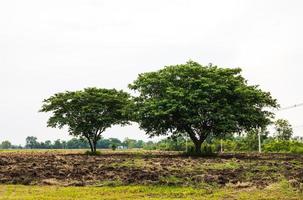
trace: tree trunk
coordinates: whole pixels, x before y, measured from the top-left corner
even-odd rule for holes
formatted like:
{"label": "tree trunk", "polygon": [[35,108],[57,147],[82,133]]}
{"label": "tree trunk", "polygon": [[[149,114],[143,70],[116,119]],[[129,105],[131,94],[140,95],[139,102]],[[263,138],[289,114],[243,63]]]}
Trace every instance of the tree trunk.
{"label": "tree trunk", "polygon": [[88,136],[85,136],[85,137],[88,141],[92,155],[93,154],[95,153],[93,144],[92,143],[92,142]]}
{"label": "tree trunk", "polygon": [[200,141],[196,141],[194,142],[195,148],[195,152],[198,156],[199,155],[203,152],[201,152],[201,148],[202,142]]}
{"label": "tree trunk", "polygon": [[91,148],[91,153],[94,153],[94,149],[93,145],[89,139],[90,150]]}
{"label": "tree trunk", "polygon": [[207,136],[207,134],[203,135],[200,135],[200,138],[197,137],[195,133],[194,133],[192,129],[188,128],[187,131],[188,134],[193,143],[194,143],[195,147],[195,152],[198,156],[199,155],[202,153],[201,148],[202,144],[206,138]]}
{"label": "tree trunk", "polygon": [[93,153],[96,154],[97,150],[96,149],[97,141],[95,139],[93,142],[93,151],[94,149]]}

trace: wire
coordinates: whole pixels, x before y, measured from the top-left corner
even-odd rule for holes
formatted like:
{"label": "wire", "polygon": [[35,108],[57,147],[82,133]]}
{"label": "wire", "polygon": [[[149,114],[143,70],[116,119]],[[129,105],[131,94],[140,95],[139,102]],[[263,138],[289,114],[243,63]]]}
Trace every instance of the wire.
{"label": "wire", "polygon": [[303,128],[303,125],[298,125],[300,126],[295,126],[291,128]]}
{"label": "wire", "polygon": [[303,103],[298,103],[300,104],[296,104],[291,106],[281,108],[276,110],[277,111],[282,111],[291,109],[296,108],[302,106],[303,106]]}

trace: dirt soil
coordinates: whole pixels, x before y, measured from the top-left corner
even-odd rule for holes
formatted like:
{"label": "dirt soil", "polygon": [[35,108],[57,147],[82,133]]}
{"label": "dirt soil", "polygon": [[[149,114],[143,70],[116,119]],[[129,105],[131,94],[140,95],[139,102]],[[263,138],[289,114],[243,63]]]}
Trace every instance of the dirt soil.
{"label": "dirt soil", "polygon": [[53,185],[74,185],[78,186],[91,185],[103,185],[152,184],[198,186],[203,184],[207,184],[220,186],[231,185],[237,187],[246,187],[255,186],[261,188],[280,180],[286,179],[294,186],[302,187],[303,181],[303,155],[277,154],[224,154],[214,157],[191,157],[180,155],[176,153],[152,152],[142,154],[134,153],[105,153],[99,156],[89,156],[81,154],[74,154],[49,152],[31,153],[14,153],[0,153],[0,183],[10,184]]}

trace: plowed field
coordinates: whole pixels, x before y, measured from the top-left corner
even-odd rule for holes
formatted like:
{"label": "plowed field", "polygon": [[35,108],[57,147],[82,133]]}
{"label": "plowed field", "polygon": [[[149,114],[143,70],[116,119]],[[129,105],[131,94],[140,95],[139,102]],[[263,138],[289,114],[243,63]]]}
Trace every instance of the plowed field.
{"label": "plowed field", "polygon": [[188,186],[201,186],[214,185],[220,187],[228,185],[233,187],[240,188],[252,187],[263,188],[269,185],[286,179],[293,186],[299,189],[303,186],[303,156],[298,155],[280,154],[225,154],[215,157],[190,157],[181,155],[177,153],[155,152],[146,152],[142,153],[132,152],[120,152],[114,153],[106,152],[99,156],[89,156],[78,153],[36,152],[13,152],[11,153],[0,153],[0,183],[7,184],[40,185],[54,185],[73,186],[98,185],[102,186],[115,185],[165,185]]}

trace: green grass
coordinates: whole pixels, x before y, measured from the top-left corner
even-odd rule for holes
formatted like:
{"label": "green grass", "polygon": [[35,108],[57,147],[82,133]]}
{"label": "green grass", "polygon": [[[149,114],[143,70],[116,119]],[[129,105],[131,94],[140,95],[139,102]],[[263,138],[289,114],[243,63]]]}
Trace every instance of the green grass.
{"label": "green grass", "polygon": [[179,178],[175,176],[171,175],[166,177],[161,177],[160,182],[161,180],[161,183],[168,185],[176,185],[182,183],[182,179]]}
{"label": "green grass", "polygon": [[248,188],[250,189],[239,189],[228,187],[221,189],[208,190],[189,187],[185,187],[137,186],[102,187],[66,187],[44,186],[32,186],[10,185],[0,185],[0,200],[85,200],[106,199],[110,200],[119,199],[168,199],[166,200],[175,199],[206,199],[204,200],[242,199],[257,200],[255,199],[274,200],[282,199],[289,200],[299,200],[303,199],[303,194],[295,191],[285,181],[270,186],[264,189]]}
{"label": "green grass", "polygon": [[220,163],[207,163],[201,168],[207,169],[222,170],[226,169],[230,169],[230,170],[239,168],[240,166],[239,164],[231,160],[231,161]]}
{"label": "green grass", "polygon": [[112,163],[109,165],[107,166],[116,167],[120,167],[137,168],[143,168],[145,165],[145,161],[144,163],[143,159],[139,158],[134,158],[132,159],[127,159],[123,160],[120,162],[116,162]]}

